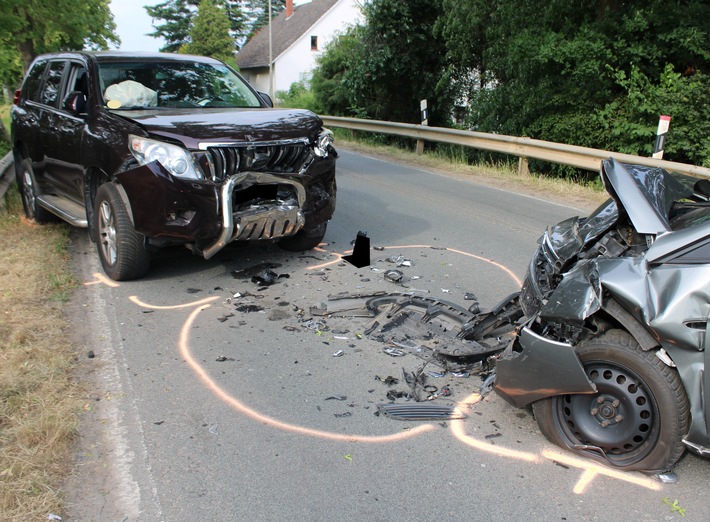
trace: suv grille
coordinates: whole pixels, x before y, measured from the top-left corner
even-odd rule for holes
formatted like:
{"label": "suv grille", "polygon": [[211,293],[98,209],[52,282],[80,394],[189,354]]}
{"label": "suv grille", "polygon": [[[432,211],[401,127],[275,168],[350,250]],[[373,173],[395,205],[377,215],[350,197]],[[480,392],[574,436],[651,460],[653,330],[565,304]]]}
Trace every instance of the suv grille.
{"label": "suv grille", "polygon": [[298,143],[231,146],[207,146],[206,165],[212,179],[221,180],[238,173],[248,171],[286,173],[298,173],[307,162],[312,158],[311,149],[306,143]]}

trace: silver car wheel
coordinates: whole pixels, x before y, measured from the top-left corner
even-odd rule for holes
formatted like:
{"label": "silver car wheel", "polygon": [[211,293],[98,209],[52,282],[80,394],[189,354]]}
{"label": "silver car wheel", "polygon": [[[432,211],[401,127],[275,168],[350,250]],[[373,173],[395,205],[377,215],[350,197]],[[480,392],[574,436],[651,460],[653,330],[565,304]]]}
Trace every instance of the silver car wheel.
{"label": "silver car wheel", "polygon": [[99,209],[98,230],[99,244],[104,258],[111,265],[115,265],[117,260],[117,250],[115,217],[109,202],[103,201]]}

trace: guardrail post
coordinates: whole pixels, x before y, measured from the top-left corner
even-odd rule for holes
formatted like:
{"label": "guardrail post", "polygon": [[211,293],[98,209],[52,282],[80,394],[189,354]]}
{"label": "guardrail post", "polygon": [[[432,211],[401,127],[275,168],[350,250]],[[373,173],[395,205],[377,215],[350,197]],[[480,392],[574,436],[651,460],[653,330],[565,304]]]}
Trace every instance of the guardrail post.
{"label": "guardrail post", "polygon": [[526,157],[521,156],[520,158],[519,156],[518,173],[519,175],[525,177],[530,177],[528,158]]}

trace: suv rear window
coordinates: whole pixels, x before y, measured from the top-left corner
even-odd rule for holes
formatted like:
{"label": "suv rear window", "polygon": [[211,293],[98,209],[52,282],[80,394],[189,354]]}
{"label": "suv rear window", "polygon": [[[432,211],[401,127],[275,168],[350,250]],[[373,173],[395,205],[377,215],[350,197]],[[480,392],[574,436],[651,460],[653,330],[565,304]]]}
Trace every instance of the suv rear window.
{"label": "suv rear window", "polygon": [[224,65],[194,62],[174,62],[113,62],[99,64],[99,77],[104,101],[109,108],[122,110],[148,107],[183,108],[218,107],[241,107],[256,108],[261,106],[260,100],[241,78]]}
{"label": "suv rear window", "polygon": [[23,96],[27,99],[33,101],[38,101],[38,93],[41,81],[47,64],[46,60],[35,62],[28,74],[23,87]]}

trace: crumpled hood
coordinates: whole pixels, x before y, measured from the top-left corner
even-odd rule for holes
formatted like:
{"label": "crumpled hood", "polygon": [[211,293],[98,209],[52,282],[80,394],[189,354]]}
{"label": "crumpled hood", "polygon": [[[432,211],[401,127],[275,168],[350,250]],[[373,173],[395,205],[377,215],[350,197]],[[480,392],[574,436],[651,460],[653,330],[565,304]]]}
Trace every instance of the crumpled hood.
{"label": "crumpled hood", "polygon": [[138,124],[153,136],[163,136],[180,142],[188,149],[197,149],[199,144],[209,142],[222,143],[226,142],[251,143],[306,138],[313,141],[322,127],[322,120],[310,111],[293,109],[234,109],[212,108],[193,109],[111,111]]}
{"label": "crumpled hood", "polygon": [[671,230],[669,222],[669,213],[674,202],[689,197],[693,194],[693,185],[697,180],[689,176],[676,173],[671,174],[660,168],[626,164],[611,158],[603,161],[602,178],[606,189],[613,199],[625,210],[637,231],[643,234],[664,234]]}

